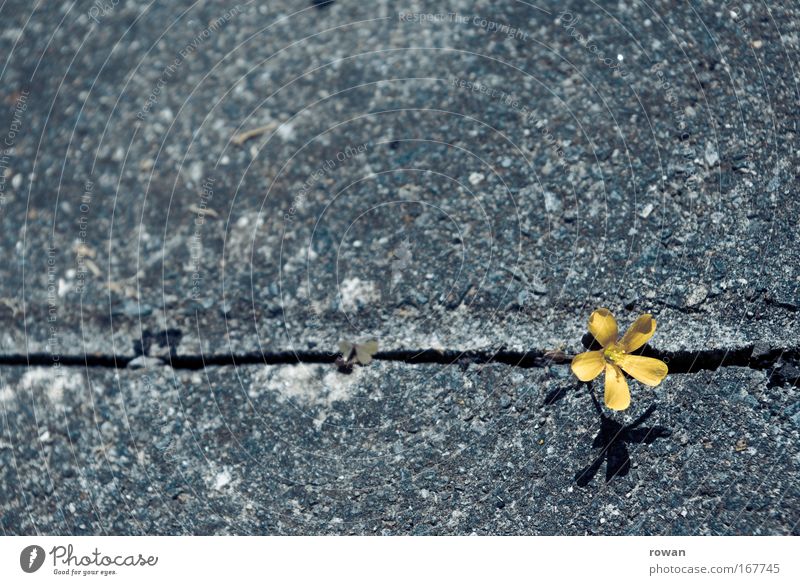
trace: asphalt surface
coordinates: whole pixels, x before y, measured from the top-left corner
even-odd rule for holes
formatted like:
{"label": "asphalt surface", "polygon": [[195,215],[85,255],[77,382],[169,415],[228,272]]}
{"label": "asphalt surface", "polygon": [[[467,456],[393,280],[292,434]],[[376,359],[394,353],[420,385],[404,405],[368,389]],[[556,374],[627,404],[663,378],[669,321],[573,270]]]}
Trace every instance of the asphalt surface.
{"label": "asphalt surface", "polygon": [[[0,4],[0,241],[5,259],[0,265],[0,528],[4,534],[77,533],[785,534],[798,532],[800,236],[797,65],[800,5],[796,2],[738,5],[716,2],[635,4],[440,2],[214,2],[41,4],[12,0]],[[655,391],[634,384],[632,409],[603,420],[564,362],[543,357],[548,351],[579,352],[587,317],[598,305],[610,308],[624,327],[642,312],[654,313],[659,325],[650,350],[671,358],[673,374]],[[381,359],[348,375],[331,364],[340,340],[378,339]],[[623,441],[615,441],[591,482],[575,475],[605,451],[591,442],[603,428],[603,437],[628,436],[631,470],[613,475]],[[656,427],[658,437],[622,427],[655,406],[643,427]],[[405,363],[419,351],[428,363]]]}
{"label": "asphalt surface", "polygon": [[[658,407],[640,426],[625,432],[607,422],[603,440],[594,444],[603,426],[585,387],[578,388],[565,371],[525,370],[502,365],[450,367],[377,363],[344,376],[331,366],[210,367],[203,371],[178,372],[166,367],[121,373],[105,370],[60,377],[50,368],[4,370],[2,479],[11,489],[1,520],[7,533],[132,534],[787,534],[795,530],[800,502],[796,389],[767,386],[764,375],[749,369],[725,368],[720,372],[672,376],[657,390],[637,391],[628,417],[618,423],[631,424],[653,404]],[[596,475],[584,470],[597,461]]]}

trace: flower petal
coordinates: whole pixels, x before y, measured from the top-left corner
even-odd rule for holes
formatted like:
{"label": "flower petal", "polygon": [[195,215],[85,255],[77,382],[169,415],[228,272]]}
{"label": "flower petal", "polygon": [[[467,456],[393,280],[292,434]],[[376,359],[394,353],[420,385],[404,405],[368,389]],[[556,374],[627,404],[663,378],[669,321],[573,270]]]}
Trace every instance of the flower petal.
{"label": "flower petal", "polygon": [[599,308],[590,315],[588,322],[588,327],[590,332],[600,344],[604,347],[616,341],[618,336],[618,327],[615,319],[609,310],[605,308]]}
{"label": "flower petal", "polygon": [[638,349],[644,345],[654,335],[656,328],[656,321],[651,314],[643,314],[627,330],[620,343],[625,351],[629,353]]}
{"label": "flower petal", "polygon": [[607,363],[605,367],[605,390],[604,397],[606,406],[613,410],[624,410],[628,408],[630,404],[630,394],[627,382],[620,368],[613,364]]}
{"label": "flower petal", "polygon": [[577,378],[583,382],[587,382],[597,377],[603,370],[605,365],[605,361],[603,357],[602,351],[591,351],[576,355],[573,359],[571,365],[572,371]]}
{"label": "flower petal", "polygon": [[644,384],[651,386],[657,386],[665,378],[668,373],[668,365],[659,359],[635,355],[626,355],[619,361],[619,366],[632,377]]}

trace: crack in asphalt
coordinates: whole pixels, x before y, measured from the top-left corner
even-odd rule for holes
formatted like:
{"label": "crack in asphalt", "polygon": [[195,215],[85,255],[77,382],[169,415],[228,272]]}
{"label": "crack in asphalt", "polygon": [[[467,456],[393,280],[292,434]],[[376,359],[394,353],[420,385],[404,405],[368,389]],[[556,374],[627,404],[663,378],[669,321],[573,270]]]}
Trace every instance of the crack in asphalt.
{"label": "crack in asphalt", "polygon": [[[54,356],[48,353],[12,354],[0,355],[0,366],[71,366],[121,368],[145,365],[134,361],[146,357],[159,360],[175,369],[199,370],[209,366],[244,365],[335,364],[340,353],[313,351],[252,352],[223,354],[178,354],[174,351],[168,355],[160,356],[96,354]],[[673,374],[688,374],[706,370],[716,370],[723,367],[743,367],[767,372],[772,385],[785,385],[800,386],[800,348],[761,348],[751,345],[734,349],[663,351],[647,346],[635,353],[664,360]],[[501,349],[494,351],[469,351],[424,349],[380,351],[373,356],[375,360],[411,364],[432,364],[467,367],[468,365],[498,363],[521,368],[539,368],[570,363],[574,356],[563,352],[535,350],[522,352]],[[591,348],[591,343],[583,343]]]}

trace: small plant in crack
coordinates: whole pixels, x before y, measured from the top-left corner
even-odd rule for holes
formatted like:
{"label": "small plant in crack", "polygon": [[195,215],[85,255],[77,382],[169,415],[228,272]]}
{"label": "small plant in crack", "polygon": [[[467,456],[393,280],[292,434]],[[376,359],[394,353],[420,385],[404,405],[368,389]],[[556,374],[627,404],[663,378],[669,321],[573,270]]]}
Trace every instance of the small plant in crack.
{"label": "small plant in crack", "polygon": [[641,383],[650,386],[656,386],[661,383],[668,373],[668,365],[659,359],[638,355],[632,353],[643,347],[655,333],[656,321],[650,314],[641,315],[629,328],[620,340],[617,323],[609,309],[599,308],[592,313],[588,321],[588,329],[600,346],[600,350],[588,351],[577,355],[572,359],[571,368],[576,377],[583,382],[589,382],[605,371],[605,381],[604,402],[609,409],[621,411],[629,408],[631,400],[629,387],[623,371]]}
{"label": "small plant in crack", "polygon": [[171,328],[155,332],[148,330],[143,331],[139,339],[134,340],[133,345],[134,356],[148,356],[165,358],[174,357],[177,353],[177,348],[181,341],[183,335],[180,329]]}
{"label": "small plant in crack", "polygon": [[555,349],[547,350],[543,353],[543,358],[549,363],[553,363],[558,364],[565,363],[569,361],[569,356],[565,353],[563,345]]}
{"label": "small plant in crack", "polygon": [[341,355],[337,357],[335,362],[340,371],[344,373],[350,373],[356,363],[365,366],[370,364],[378,350],[378,344],[377,340],[370,340],[363,343],[355,343],[343,340],[339,342],[339,347]]}

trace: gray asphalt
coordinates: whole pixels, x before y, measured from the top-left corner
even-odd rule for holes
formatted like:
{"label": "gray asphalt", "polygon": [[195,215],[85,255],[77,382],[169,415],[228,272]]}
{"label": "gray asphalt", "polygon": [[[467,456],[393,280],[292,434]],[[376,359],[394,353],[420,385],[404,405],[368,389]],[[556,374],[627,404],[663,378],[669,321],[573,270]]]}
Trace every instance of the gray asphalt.
{"label": "gray asphalt", "polygon": [[[337,2],[316,7],[310,2],[47,3],[34,10],[27,1],[0,3],[0,223],[0,321],[1,426],[0,431],[0,528],[5,533],[300,533],[785,534],[798,532],[800,250],[797,137],[799,4],[735,5],[728,3],[610,5],[576,2]],[[495,353],[579,352],[588,314],[599,305],[611,308],[623,327],[646,311],[659,321],[651,350],[671,356],[674,373],[655,391],[634,384],[632,410],[601,419],[565,364],[477,364]],[[631,423],[652,405],[657,408],[642,425],[665,431],[651,443],[630,445],[631,472],[606,480],[606,461],[586,486],[575,475],[603,451],[591,445],[598,430]],[[345,375],[330,363],[284,364],[295,359],[330,362],[340,340],[373,339],[396,359],[421,351],[474,352],[458,363],[406,363],[384,359]]]}
{"label": "gray asphalt", "polygon": [[[657,410],[636,429],[624,434],[612,427],[615,442],[607,462],[601,449],[611,441],[592,447],[602,425],[587,391],[560,372],[495,365],[465,368],[377,363],[344,376],[331,366],[210,367],[203,371],[178,372],[166,367],[117,374],[109,369],[60,377],[52,368],[4,370],[2,480],[11,490],[4,504],[3,528],[8,533],[111,534],[787,534],[795,530],[800,494],[798,487],[798,418],[796,390],[768,386],[763,375],[748,369],[724,368],[718,372],[671,376],[658,390],[637,390],[627,424],[655,403]],[[597,474],[582,473],[600,457]]]}

